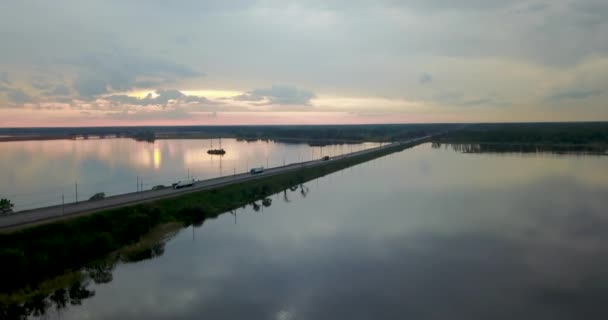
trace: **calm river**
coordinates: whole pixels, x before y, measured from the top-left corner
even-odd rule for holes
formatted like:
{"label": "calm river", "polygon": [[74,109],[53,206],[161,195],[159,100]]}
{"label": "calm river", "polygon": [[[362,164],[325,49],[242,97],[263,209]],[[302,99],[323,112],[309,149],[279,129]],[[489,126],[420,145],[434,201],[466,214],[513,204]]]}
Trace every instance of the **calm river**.
{"label": "calm river", "polygon": [[106,196],[134,192],[143,184],[144,191],[158,185],[167,185],[189,176],[199,179],[206,179],[248,171],[252,167],[273,167],[296,162],[318,159],[325,155],[333,156],[378,146],[380,143],[369,143],[312,147],[307,144],[290,144],[260,141],[251,142],[223,139],[222,146],[227,152],[224,156],[206,154],[209,147],[219,148],[219,141],[206,139],[158,140],[153,143],[141,142],[126,138],[118,139],[58,140],[14,142],[0,142],[0,198],[9,198],[15,205],[15,211],[59,204],[63,201],[68,202],[88,200],[94,194],[104,192]]}
{"label": "calm river", "polygon": [[[91,297],[59,308],[48,300],[45,317],[63,319],[460,319],[607,319],[608,275],[608,157],[540,154],[466,154],[425,144],[311,181],[296,190],[274,195],[271,206],[255,212],[251,206],[206,222],[201,226],[182,229],[159,250],[156,257],[132,263],[119,263],[102,282],[90,280],[84,286]],[[121,167],[115,174],[142,167],[140,162],[150,161],[147,174],[154,173],[154,156],[120,155],[129,149],[89,150],[106,161],[91,160],[90,169]],[[190,141],[162,142],[151,146],[150,155],[157,146],[162,156],[160,167],[171,161],[181,161],[202,174],[206,165],[196,166],[188,160],[191,148],[170,146],[196,144]],[[255,144],[241,153],[231,152],[226,156],[259,153],[257,162],[263,159],[265,144]],[[47,158],[34,163],[30,166],[55,167]],[[58,159],[64,159],[65,150],[58,150]]]}

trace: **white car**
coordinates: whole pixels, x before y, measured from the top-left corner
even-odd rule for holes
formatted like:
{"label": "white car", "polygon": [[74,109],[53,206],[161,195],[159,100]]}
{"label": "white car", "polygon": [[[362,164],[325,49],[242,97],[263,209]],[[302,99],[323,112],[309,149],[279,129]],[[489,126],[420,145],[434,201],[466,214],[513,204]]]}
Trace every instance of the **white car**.
{"label": "white car", "polygon": [[194,185],[196,181],[194,178],[189,179],[181,180],[176,183],[175,183],[172,185],[174,189],[177,189],[185,187],[189,187]]}

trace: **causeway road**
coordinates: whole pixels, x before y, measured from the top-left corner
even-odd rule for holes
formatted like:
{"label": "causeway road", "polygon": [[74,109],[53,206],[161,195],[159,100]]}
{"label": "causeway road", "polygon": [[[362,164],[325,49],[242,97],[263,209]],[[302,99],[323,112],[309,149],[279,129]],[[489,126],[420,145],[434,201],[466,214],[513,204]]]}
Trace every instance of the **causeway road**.
{"label": "causeway road", "polygon": [[359,151],[334,157],[324,161],[322,159],[291,164],[283,166],[268,168],[262,173],[256,174],[244,173],[197,181],[193,186],[176,189],[170,188],[158,190],[151,190],[129,193],[107,197],[100,200],[86,201],[46,207],[17,212],[7,215],[0,216],[0,232],[8,232],[35,225],[47,223],[69,218],[91,214],[101,211],[137,204],[151,202],[162,199],[169,198],[189,193],[197,192],[222,187],[229,185],[297,171],[306,168],[314,168],[338,161],[354,158],[392,148],[409,147],[428,141],[431,135],[404,141],[396,142],[382,146]]}

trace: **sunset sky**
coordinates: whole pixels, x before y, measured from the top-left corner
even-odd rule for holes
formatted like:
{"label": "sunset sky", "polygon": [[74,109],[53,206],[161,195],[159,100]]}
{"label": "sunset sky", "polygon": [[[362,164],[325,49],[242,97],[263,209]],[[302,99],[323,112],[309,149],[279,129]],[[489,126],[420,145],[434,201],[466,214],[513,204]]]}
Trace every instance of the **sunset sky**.
{"label": "sunset sky", "polygon": [[0,2],[0,127],[47,126],[280,124],[452,122],[549,121],[608,120],[608,0],[558,0],[542,1],[520,0],[395,0],[361,1],[356,0],[266,1],[240,0],[227,1],[95,0],[6,0]]}

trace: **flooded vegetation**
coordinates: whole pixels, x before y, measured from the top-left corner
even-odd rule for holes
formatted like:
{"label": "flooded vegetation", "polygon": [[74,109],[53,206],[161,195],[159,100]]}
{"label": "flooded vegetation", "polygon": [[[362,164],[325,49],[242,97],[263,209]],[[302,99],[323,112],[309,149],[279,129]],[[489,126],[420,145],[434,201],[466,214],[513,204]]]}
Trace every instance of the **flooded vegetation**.
{"label": "flooded vegetation", "polygon": [[456,151],[464,153],[505,153],[526,154],[545,153],[579,155],[608,155],[608,146],[594,145],[543,145],[529,144],[485,143],[449,143],[443,144],[439,142],[432,143],[432,148],[450,148]]}
{"label": "flooded vegetation", "polygon": [[284,319],[361,319],[379,315],[383,318],[505,318],[574,319],[584,314],[586,319],[604,319],[607,315],[601,302],[608,289],[604,258],[608,253],[604,244],[608,222],[605,212],[608,191],[607,158],[602,156],[549,155],[542,152],[532,158],[502,152],[492,157],[426,144],[358,165],[305,183],[297,183],[220,214],[214,219],[187,223],[188,227],[178,227],[102,262],[86,265],[46,285],[44,290],[21,301],[3,305],[3,319],[18,315],[51,319],[138,319],[261,318]]}

